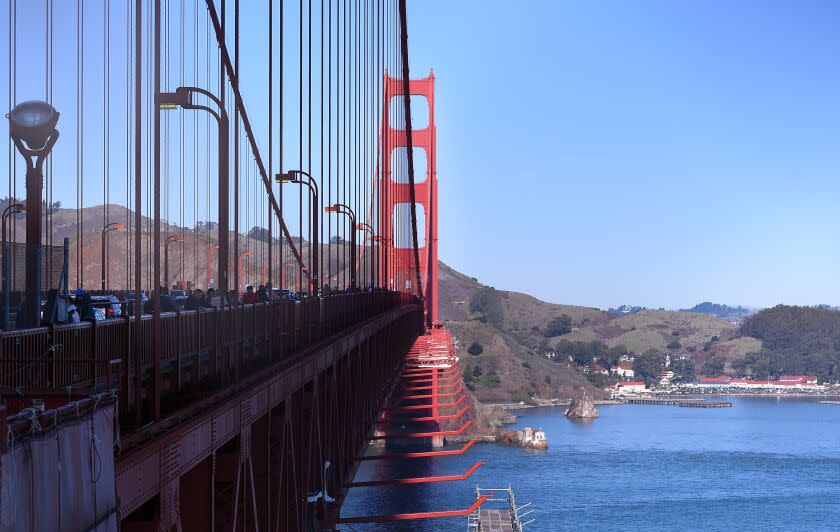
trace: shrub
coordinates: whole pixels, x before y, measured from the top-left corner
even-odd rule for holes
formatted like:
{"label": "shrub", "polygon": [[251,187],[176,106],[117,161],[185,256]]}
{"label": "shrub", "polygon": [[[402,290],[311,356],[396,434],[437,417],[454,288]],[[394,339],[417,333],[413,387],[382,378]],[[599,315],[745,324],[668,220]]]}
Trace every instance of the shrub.
{"label": "shrub", "polygon": [[667,344],[667,348],[673,350],[680,349],[682,346],[680,342],[676,340],[673,341]]}
{"label": "shrub", "polygon": [[475,291],[470,299],[470,304],[469,308],[471,313],[480,314],[490,323],[496,326],[501,326],[504,321],[504,314],[500,294],[491,287],[484,287]]}
{"label": "shrub", "polygon": [[544,378],[545,382],[545,383],[550,385],[552,382],[551,376],[547,374],[546,374]]}
{"label": "shrub", "polygon": [[471,355],[475,356],[480,355],[483,351],[483,347],[480,343],[476,342],[473,342],[469,347],[467,352]]}
{"label": "shrub", "polygon": [[489,388],[498,388],[501,384],[501,380],[498,374],[491,372],[482,377],[482,384]]}
{"label": "shrub", "polygon": [[705,375],[716,376],[721,375],[724,371],[726,361],[724,357],[720,355],[713,355],[707,359],[703,367],[703,372]]}
{"label": "shrub", "polygon": [[530,369],[531,368],[530,364],[526,361],[523,361],[521,365],[522,365],[522,367]]}
{"label": "shrub", "polygon": [[547,325],[544,334],[545,337],[553,337],[568,334],[571,330],[572,321],[571,317],[566,314],[561,314],[561,315],[552,319]]}

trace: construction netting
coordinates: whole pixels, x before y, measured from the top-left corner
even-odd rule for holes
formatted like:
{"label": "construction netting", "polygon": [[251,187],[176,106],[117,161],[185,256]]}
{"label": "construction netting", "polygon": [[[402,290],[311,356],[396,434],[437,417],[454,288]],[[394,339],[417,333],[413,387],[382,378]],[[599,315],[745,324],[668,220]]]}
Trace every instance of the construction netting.
{"label": "construction netting", "polygon": [[8,449],[0,459],[0,532],[25,531],[88,531],[105,532],[118,530],[114,469],[115,419],[115,408],[112,403],[53,427],[42,427],[33,415],[33,435],[10,440]]}

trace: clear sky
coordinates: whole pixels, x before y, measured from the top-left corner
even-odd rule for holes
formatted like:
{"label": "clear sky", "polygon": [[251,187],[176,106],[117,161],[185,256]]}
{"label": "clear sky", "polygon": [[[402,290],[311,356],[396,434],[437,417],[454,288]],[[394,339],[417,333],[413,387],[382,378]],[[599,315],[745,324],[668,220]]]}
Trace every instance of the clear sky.
{"label": "clear sky", "polygon": [[549,301],[606,307],[624,303],[667,308],[689,307],[703,300],[748,305],[840,303],[838,276],[840,220],[840,31],[840,2],[810,0],[632,0],[494,2],[480,1],[422,0],[409,3],[412,75],[435,71],[440,193],[440,257],[452,266],[498,288],[524,291]]}
{"label": "clear sky", "polygon": [[[836,205],[840,188],[840,3],[830,0],[615,0],[502,2],[486,0],[409,0],[411,71],[416,78],[435,69],[441,260],[495,287],[524,291],[548,301],[606,307],[624,303],[680,309],[704,300],[761,307],[779,303],[840,304],[838,275],[840,215]],[[76,2],[56,2],[55,104],[62,113],[56,156],[56,198],[75,206],[76,145]],[[85,86],[84,205],[102,204],[103,143],[102,122],[103,1],[87,0],[85,5]],[[111,202],[125,203],[125,69],[125,1],[111,1],[111,67]],[[264,152],[267,134],[266,99],[265,2],[243,2],[243,94]],[[19,2],[16,101],[44,97],[44,2]],[[297,167],[297,38],[295,26],[286,27],[286,164]],[[9,0],[0,0],[0,108],[8,108],[9,36]],[[178,180],[168,181],[170,199],[164,214],[172,221],[206,219],[206,195],[179,213]],[[206,50],[204,2],[185,0],[185,20],[198,11],[199,51]],[[178,56],[171,53],[169,89],[179,84]],[[192,198],[193,161],[185,162],[186,198]],[[170,0],[172,28],[180,25],[179,0]],[[287,20],[296,20],[297,2],[285,2]],[[193,82],[193,65],[187,53],[184,83]],[[8,150],[0,150],[0,168],[8,168]],[[18,195],[22,195],[23,172],[16,171]],[[261,221],[246,211],[245,227]],[[170,158],[170,175],[178,175],[177,159]],[[207,165],[200,158],[195,169],[203,176]],[[208,142],[202,123],[197,143]],[[296,209],[289,194],[286,213]],[[205,81],[203,64],[196,83]],[[320,2],[313,0],[316,21]],[[188,24],[187,49],[193,40]],[[287,220],[294,233],[294,215]]]}

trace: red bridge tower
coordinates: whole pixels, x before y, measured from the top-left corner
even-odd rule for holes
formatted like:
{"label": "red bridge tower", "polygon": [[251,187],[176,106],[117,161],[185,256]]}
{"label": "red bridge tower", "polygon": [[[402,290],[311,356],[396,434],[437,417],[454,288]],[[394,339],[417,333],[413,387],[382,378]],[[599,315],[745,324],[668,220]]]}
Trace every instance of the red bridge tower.
{"label": "red bridge tower", "polygon": [[[407,224],[395,224],[394,219],[399,216],[410,216],[410,185],[406,172],[394,172],[394,165],[407,164],[407,139],[406,130],[392,127],[391,119],[392,109],[402,109],[400,97],[406,97],[403,80],[391,77],[386,73],[384,86],[383,115],[381,134],[381,165],[383,178],[379,178],[379,233],[393,249],[390,255],[380,246],[381,284],[393,289],[415,292],[414,256],[411,235],[396,234],[394,229]],[[434,116],[434,73],[430,72],[429,77],[409,81],[409,96],[424,96],[428,105],[428,123],[424,129],[412,129],[412,151],[423,150],[427,159],[425,171],[415,174],[415,202],[417,206],[418,247],[420,259],[419,267],[426,312],[434,323],[438,319],[437,212],[436,135]],[[416,115],[417,108],[412,101],[412,108]]]}

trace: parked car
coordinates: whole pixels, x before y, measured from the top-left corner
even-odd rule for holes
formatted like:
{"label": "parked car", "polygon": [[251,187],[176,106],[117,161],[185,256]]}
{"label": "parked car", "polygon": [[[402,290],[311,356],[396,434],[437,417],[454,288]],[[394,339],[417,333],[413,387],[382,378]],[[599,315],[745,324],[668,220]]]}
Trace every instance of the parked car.
{"label": "parked car", "polygon": [[182,304],[183,302],[187,301],[188,297],[187,290],[176,289],[170,291],[170,294],[177,302]]}
{"label": "parked car", "polygon": [[[112,295],[96,295],[91,297],[91,302],[95,310],[97,320],[116,318],[121,316],[121,304],[118,298]],[[100,318],[99,310],[101,310],[102,317]]]}
{"label": "parked car", "polygon": [[[134,305],[135,301],[134,296],[135,296],[134,292],[129,292],[126,296],[124,300],[127,310],[127,315],[133,315],[134,309]],[[145,308],[145,303],[149,300],[145,292],[141,292],[141,303]]]}
{"label": "parked car", "polygon": [[273,299],[286,300],[290,299],[291,292],[289,289],[273,288]]}

